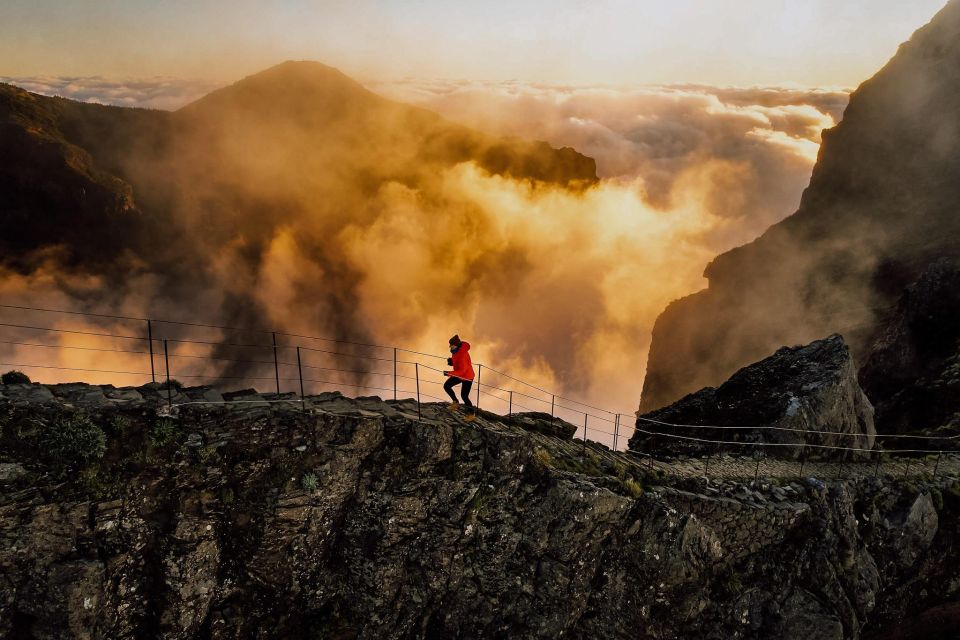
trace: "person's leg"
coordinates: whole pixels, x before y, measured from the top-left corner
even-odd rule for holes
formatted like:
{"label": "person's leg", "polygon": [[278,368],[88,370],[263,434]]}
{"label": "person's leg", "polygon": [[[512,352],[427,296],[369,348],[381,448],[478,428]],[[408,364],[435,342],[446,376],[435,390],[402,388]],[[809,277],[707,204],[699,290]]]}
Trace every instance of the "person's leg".
{"label": "person's leg", "polygon": [[449,377],[443,386],[444,389],[450,397],[453,403],[458,403],[457,398],[452,388],[461,381],[457,378]]}
{"label": "person's leg", "polygon": [[461,396],[465,405],[466,405],[468,412],[473,413],[474,411],[474,406],[469,396],[471,391],[473,382],[468,380],[463,380],[461,388]]}

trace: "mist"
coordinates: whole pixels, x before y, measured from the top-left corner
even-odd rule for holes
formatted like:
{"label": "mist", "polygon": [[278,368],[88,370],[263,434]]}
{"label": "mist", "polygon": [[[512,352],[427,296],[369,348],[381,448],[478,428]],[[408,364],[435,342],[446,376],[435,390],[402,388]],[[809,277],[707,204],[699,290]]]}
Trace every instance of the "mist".
{"label": "mist", "polygon": [[[486,132],[546,140],[555,147],[572,147],[596,159],[600,180],[584,180],[577,160],[535,145],[493,137],[371,94],[342,76],[301,67],[266,72],[181,109],[149,136],[134,136],[120,144],[98,140],[80,128],[78,136],[103,166],[112,166],[131,185],[146,231],[112,266],[125,275],[122,284],[91,267],[70,267],[53,252],[34,254],[32,269],[2,276],[3,299],[45,306],[256,327],[442,353],[454,332],[472,343],[473,358],[539,385],[622,411],[632,411],[639,399],[654,320],[670,301],[705,287],[703,268],[716,254],[751,239],[794,209],[814,163],[821,128],[832,125],[844,99],[843,94],[767,90],[645,89],[622,93],[593,89],[435,90],[413,100]],[[228,382],[251,374],[250,367],[197,362],[183,373]],[[238,357],[235,348],[180,345],[181,354]],[[244,336],[212,331],[211,341],[236,342]],[[42,379],[87,377],[44,371]],[[64,353],[60,364],[78,363],[78,354]],[[366,378],[361,373],[336,378],[355,383]],[[357,361],[342,361],[337,368],[357,370]]]}

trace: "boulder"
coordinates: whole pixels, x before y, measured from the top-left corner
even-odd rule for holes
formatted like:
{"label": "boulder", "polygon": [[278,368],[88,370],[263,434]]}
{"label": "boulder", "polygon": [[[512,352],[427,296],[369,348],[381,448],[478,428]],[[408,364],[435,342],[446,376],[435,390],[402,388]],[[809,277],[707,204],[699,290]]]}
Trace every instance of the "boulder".
{"label": "boulder", "polygon": [[527,430],[545,434],[568,440],[573,438],[579,427],[544,412],[524,412],[511,414],[509,418],[511,422]]}
{"label": "boulder", "polygon": [[667,407],[638,416],[636,434],[630,439],[630,448],[672,454],[698,454],[714,452],[719,446],[696,441],[652,435],[652,432],[705,440],[747,443],[770,443],[775,446],[753,447],[734,444],[723,446],[724,450],[747,454],[761,449],[766,455],[796,459],[803,453],[803,447],[778,445],[814,445],[806,448],[807,455],[813,457],[856,457],[854,452],[835,451],[823,447],[873,448],[875,434],[873,408],[857,381],[856,371],[849,349],[841,336],[836,334],[804,346],[782,348],[770,357],[742,369],[717,388],[709,387],[687,396]]}
{"label": "boulder", "polygon": [[955,421],[960,427],[960,295],[960,266],[954,262],[942,260],[930,266],[917,281],[907,288],[886,321],[859,374],[860,383],[876,408],[876,423],[879,433],[903,433],[926,429],[935,429]]}

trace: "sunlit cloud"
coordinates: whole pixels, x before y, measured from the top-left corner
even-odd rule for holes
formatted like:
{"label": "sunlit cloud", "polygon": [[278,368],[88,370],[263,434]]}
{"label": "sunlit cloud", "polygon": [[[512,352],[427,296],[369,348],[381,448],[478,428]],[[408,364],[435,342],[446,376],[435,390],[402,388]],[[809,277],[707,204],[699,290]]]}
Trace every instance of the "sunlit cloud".
{"label": "sunlit cloud", "polygon": [[821,131],[840,120],[849,96],[845,90],[768,87],[743,88],[684,85],[629,87],[552,85],[543,83],[405,80],[370,84],[375,91],[434,110],[456,121],[497,134],[546,140],[556,147],[569,146],[596,159],[601,178],[642,181],[646,201],[665,210],[680,205],[696,182],[701,207],[730,222],[716,228],[710,247],[718,252],[752,239],[770,225],[794,211],[816,160]]}

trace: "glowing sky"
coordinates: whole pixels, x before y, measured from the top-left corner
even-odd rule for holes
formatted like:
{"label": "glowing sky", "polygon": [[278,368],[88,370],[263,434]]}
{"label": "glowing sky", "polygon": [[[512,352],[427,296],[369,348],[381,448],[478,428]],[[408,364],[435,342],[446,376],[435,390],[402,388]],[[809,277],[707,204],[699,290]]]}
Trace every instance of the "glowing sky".
{"label": "glowing sky", "polygon": [[675,82],[744,85],[797,84],[807,86],[854,86],[874,73],[915,29],[927,23],[945,0],[623,0],[489,0],[469,3],[444,0],[352,0],[341,2],[314,0],[167,0],[159,3],[152,0],[1,0],[0,5],[0,76],[50,75],[171,76],[229,81],[287,59],[315,59],[364,78],[439,77],[491,80],[519,79],[548,82],[633,84]]}

